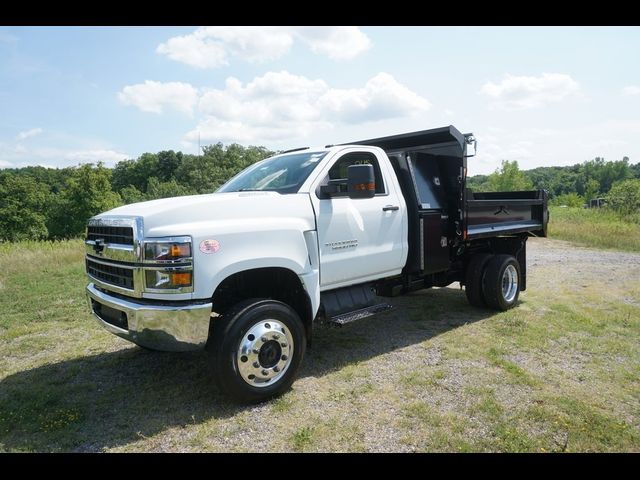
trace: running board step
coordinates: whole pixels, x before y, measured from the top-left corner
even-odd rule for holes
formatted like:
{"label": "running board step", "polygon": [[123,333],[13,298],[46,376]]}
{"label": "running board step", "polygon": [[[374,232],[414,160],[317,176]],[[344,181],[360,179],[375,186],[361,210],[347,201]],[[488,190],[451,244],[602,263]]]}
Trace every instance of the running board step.
{"label": "running board step", "polygon": [[370,306],[360,309],[338,315],[330,318],[328,322],[334,323],[339,325],[343,325],[360,319],[368,317],[376,314],[393,308],[391,304],[384,303],[374,305]]}

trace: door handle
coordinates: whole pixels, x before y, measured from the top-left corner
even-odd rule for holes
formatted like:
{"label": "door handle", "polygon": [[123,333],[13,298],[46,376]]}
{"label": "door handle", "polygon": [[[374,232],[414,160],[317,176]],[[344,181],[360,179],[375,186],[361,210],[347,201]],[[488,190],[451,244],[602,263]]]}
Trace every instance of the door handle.
{"label": "door handle", "polygon": [[389,205],[387,205],[382,208],[383,211],[397,211],[399,210],[399,206]]}

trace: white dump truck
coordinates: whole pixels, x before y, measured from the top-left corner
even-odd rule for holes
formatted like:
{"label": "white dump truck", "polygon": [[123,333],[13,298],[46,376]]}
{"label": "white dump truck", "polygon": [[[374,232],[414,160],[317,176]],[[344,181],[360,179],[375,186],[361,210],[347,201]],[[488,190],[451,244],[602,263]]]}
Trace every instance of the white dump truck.
{"label": "white dump truck", "polygon": [[467,298],[473,306],[503,310],[513,307],[526,286],[526,241],[529,236],[546,236],[548,215],[546,191],[474,193],[466,188],[467,150],[474,137],[447,127],[337,145],[283,152],[252,165],[228,181],[216,193],[164,199],[122,206],[89,219],[86,241],[87,294],[92,313],[106,330],[148,349],[182,351],[206,348],[210,355],[212,374],[223,391],[241,402],[256,402],[281,394],[292,385],[317,321],[341,323],[364,319],[389,307],[379,299],[433,286],[442,287],[458,281],[465,286]]}

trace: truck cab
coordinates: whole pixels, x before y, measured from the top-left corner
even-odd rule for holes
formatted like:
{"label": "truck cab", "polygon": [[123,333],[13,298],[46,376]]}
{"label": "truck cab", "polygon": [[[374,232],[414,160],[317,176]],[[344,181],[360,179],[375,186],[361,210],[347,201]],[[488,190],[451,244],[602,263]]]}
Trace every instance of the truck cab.
{"label": "truck cab", "polygon": [[100,324],[109,331],[148,349],[181,351],[205,348],[211,361],[212,375],[224,392],[241,401],[260,401],[286,391],[291,386],[317,322],[341,324],[362,319],[391,307],[379,298],[460,281],[472,306],[504,310],[515,306],[520,292],[526,289],[526,237],[545,236],[548,217],[545,191],[474,193],[466,189],[467,146],[474,141],[451,126],[333,146],[286,151],[248,167],[212,194],[163,199],[119,207],[89,219],[86,242],[87,294],[91,310]]}

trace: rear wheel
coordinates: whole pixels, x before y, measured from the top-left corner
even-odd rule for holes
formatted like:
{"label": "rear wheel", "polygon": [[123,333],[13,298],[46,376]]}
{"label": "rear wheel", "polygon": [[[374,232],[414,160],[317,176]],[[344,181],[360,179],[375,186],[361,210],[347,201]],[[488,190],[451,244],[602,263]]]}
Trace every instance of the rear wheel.
{"label": "rear wheel", "polygon": [[520,289],[520,267],[516,258],[511,255],[496,255],[487,264],[485,268],[485,274],[482,283],[482,288],[487,306],[498,310],[505,311],[515,306],[518,300]]}
{"label": "rear wheel", "polygon": [[465,291],[468,301],[472,306],[481,307],[487,307],[482,288],[483,275],[487,264],[492,257],[492,254],[479,253],[472,256],[468,264],[465,276]]}
{"label": "rear wheel", "polygon": [[289,389],[294,380],[306,350],[306,338],[303,325],[297,313],[290,307],[282,302],[265,299],[252,299],[237,304],[216,321],[212,333],[213,337],[207,346],[216,380],[222,391],[240,402],[256,403],[281,394]]}

